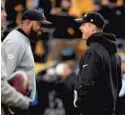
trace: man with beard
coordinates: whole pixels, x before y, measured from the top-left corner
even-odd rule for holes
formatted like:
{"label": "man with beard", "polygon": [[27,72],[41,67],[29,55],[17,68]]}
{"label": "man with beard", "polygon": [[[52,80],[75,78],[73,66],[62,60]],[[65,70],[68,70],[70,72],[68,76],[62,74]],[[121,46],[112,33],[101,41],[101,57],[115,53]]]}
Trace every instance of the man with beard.
{"label": "man with beard", "polygon": [[[1,76],[1,100],[2,104],[9,106],[20,108],[22,110],[25,110],[29,108],[30,104],[33,100],[36,92],[36,86],[34,70],[34,61],[31,49],[30,42],[31,41],[37,41],[37,36],[41,34],[44,25],[49,25],[52,23],[45,19],[44,14],[36,10],[30,9],[26,11],[23,14],[21,18],[21,22],[18,29],[14,30],[8,34],[8,35],[4,40],[1,47],[1,56],[2,62],[1,60],[2,65],[1,70],[2,71]],[[27,96],[25,96],[16,91],[15,89],[8,84],[8,80],[12,78],[9,77],[16,71],[24,71],[29,78],[29,85],[30,83],[29,90],[29,95]],[[17,114],[25,114],[20,111],[20,112]]]}
{"label": "man with beard", "polygon": [[101,14],[93,12],[91,13],[85,14],[83,18],[80,19],[76,19],[77,22],[81,24],[80,29],[82,33],[82,38],[86,40],[87,40],[88,49],[86,51],[83,55],[80,62],[79,67],[80,68],[79,72],[75,86],[75,90],[74,92],[75,94],[74,105],[79,108],[80,113],[83,113],[79,115],[112,115],[115,113],[116,109],[118,96],[121,86],[121,82],[120,75],[121,77],[120,59],[118,55],[117,54],[116,39],[115,35],[108,33],[103,32],[103,29],[105,25],[104,20],[104,19]]}

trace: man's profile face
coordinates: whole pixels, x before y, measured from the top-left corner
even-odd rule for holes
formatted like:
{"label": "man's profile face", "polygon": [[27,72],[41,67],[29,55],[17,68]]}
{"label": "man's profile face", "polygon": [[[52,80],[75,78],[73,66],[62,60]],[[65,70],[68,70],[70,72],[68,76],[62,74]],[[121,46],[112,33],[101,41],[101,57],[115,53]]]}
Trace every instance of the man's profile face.
{"label": "man's profile face", "polygon": [[79,28],[82,33],[82,39],[86,40],[92,35],[95,30],[95,25],[91,23],[87,22],[82,24],[81,24],[80,28]]}
{"label": "man's profile face", "polygon": [[42,24],[40,22],[36,21],[31,21],[30,24],[31,22],[30,31],[30,35],[29,36],[32,40],[33,41],[37,41],[40,34],[41,36],[43,29],[43,28]]}
{"label": "man's profile face", "polygon": [[34,36],[35,37],[36,36],[37,38],[37,36],[41,34],[43,30],[43,28],[40,22],[36,21],[32,21],[31,24],[32,22],[31,31],[32,32],[30,32],[32,36]]}

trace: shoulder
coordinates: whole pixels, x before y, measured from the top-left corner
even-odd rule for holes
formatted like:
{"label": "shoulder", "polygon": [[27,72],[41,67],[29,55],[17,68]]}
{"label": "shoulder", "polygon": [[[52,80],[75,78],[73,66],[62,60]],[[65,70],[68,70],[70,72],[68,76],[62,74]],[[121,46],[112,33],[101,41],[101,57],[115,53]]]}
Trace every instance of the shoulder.
{"label": "shoulder", "polygon": [[92,46],[88,48],[85,52],[83,56],[89,56],[87,57],[94,56],[99,56],[98,52],[98,48]]}
{"label": "shoulder", "polygon": [[103,57],[105,57],[106,50],[101,44],[97,43],[93,43],[89,48],[89,50],[90,50],[102,58]]}
{"label": "shoulder", "polygon": [[28,42],[28,41],[24,39],[28,39],[25,37],[19,32],[17,30],[13,30],[13,31],[9,33],[2,43],[2,47],[16,46],[15,47],[15,48],[19,47],[23,49],[25,49]]}
{"label": "shoulder", "polygon": [[92,49],[91,47],[87,49],[83,55],[80,61],[81,63],[88,60],[91,61],[91,60],[94,61],[94,60],[98,62],[102,59],[101,58],[100,56],[95,49]]}

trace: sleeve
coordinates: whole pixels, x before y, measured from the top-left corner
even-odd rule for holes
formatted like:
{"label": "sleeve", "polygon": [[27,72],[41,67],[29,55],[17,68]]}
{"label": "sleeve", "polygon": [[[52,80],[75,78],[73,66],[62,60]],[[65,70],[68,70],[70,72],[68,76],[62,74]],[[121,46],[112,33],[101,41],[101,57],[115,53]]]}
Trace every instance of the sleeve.
{"label": "sleeve", "polygon": [[74,95],[74,105],[75,107],[79,107],[85,103],[85,101],[89,100],[89,97],[93,95],[93,93],[92,93],[94,90],[96,83],[96,77],[97,79],[99,69],[101,65],[99,64],[101,64],[99,55],[95,52],[94,51],[92,52],[89,51],[85,53],[82,59],[82,61],[80,61],[80,68],[77,78],[75,86]]}
{"label": "sleeve", "polygon": [[4,104],[8,104],[6,105],[11,106],[18,107],[22,109],[27,109],[29,106],[29,104],[31,100],[27,97],[24,96],[20,93],[19,93],[12,87],[11,86],[8,82],[7,80],[8,80],[10,74],[15,70],[16,66],[16,65],[20,59],[18,60],[16,59],[20,58],[21,54],[22,55],[24,54],[22,53],[19,45],[10,44],[6,44],[6,45],[1,47],[2,51],[1,49],[1,103]]}
{"label": "sleeve", "polygon": [[121,76],[122,78],[121,69],[121,59],[119,55],[117,55],[117,63],[118,61],[117,66],[117,72],[118,84],[118,92],[119,94],[122,87],[122,80]]}
{"label": "sleeve", "polygon": [[19,44],[15,43],[6,43],[2,45],[1,52],[1,57],[5,67],[7,74],[7,78],[9,78],[11,74],[15,71],[16,68],[19,64],[24,54],[24,48],[22,48]]}
{"label": "sleeve", "polygon": [[125,75],[122,75],[121,72],[121,59],[119,55],[117,55],[117,63],[118,61],[117,66],[117,71],[118,85],[118,91],[119,97],[121,97],[125,95],[125,87],[124,89],[125,85]]}

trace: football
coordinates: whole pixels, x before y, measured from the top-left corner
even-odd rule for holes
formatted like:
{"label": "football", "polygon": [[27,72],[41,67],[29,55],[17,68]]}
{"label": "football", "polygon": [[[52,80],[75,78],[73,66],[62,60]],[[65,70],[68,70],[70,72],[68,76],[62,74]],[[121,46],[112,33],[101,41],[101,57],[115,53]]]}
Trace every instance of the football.
{"label": "football", "polygon": [[28,77],[25,72],[21,71],[18,71],[13,74],[12,75],[10,81],[9,79],[9,84],[14,87],[17,91],[24,95],[27,95],[28,94],[29,86],[29,81]]}

